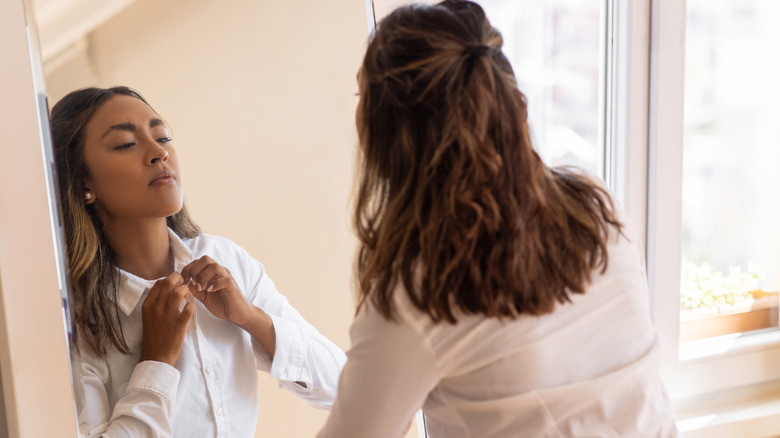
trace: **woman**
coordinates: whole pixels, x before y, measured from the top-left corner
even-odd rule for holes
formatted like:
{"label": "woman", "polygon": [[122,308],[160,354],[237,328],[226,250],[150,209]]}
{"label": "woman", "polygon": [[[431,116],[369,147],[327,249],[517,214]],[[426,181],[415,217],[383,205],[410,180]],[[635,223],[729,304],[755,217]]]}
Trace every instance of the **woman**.
{"label": "woman", "polygon": [[528,131],[526,101],[501,50],[503,40],[477,4],[465,1],[446,1],[434,6],[416,5],[398,8],[380,23],[368,47],[358,78],[360,95],[357,116],[361,153],[355,219],[360,248],[357,264],[359,306],[351,331],[352,345],[339,385],[339,395],[320,437],[402,437],[417,410],[423,408],[429,437],[677,437],[672,411],[659,376],[658,339],[650,321],[644,267],[638,240],[601,185],[574,170],[548,168],[533,150]]}
{"label": "woman", "polygon": [[106,89],[90,88],[69,93],[52,108],[51,123],[65,228],[76,333],[76,345],[80,360],[85,402],[80,411],[80,428],[83,435],[115,437],[200,436],[254,436],[258,408],[257,369],[265,370],[283,386],[316,407],[328,409],[335,395],[336,383],[345,359],[343,352],[309,325],[276,289],[262,265],[241,248],[225,238],[202,234],[184,210],[182,176],[168,126],[138,93],[124,86]]}

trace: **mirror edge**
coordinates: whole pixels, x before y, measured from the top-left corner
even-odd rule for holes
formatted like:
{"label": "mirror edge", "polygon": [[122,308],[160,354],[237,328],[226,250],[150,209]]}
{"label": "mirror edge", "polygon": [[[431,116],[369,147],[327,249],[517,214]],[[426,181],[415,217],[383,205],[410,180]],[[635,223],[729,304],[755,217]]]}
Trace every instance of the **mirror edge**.
{"label": "mirror edge", "polygon": [[[57,231],[58,218],[52,216],[56,209],[56,193],[52,191],[54,174],[48,159],[51,155],[50,136],[48,130],[48,110],[40,65],[40,50],[30,2],[22,0],[0,2],[0,58],[6,66],[0,92],[5,98],[0,110],[0,127],[9,146],[0,148],[0,163],[5,163],[0,178],[0,330],[0,360],[2,367],[3,395],[9,436],[77,436],[78,432],[68,342],[68,314],[63,296],[67,297],[66,284],[61,281],[65,261],[57,255],[62,249]],[[43,405],[48,413],[46,421],[40,421],[40,410]]]}

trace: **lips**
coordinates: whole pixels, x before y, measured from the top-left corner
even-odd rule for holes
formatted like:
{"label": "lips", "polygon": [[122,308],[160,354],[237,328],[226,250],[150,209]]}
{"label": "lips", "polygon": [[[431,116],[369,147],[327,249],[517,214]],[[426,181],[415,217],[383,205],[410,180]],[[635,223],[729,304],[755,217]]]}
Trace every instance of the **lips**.
{"label": "lips", "polygon": [[174,173],[167,169],[165,169],[154,177],[150,182],[148,186],[153,186],[171,184],[175,181],[175,177]]}

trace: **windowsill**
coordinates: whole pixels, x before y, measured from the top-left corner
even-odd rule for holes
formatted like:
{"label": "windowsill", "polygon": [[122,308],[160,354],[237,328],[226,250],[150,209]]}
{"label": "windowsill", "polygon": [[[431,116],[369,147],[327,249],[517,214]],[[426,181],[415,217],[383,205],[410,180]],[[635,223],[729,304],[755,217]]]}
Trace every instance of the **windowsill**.
{"label": "windowsill", "polygon": [[[678,429],[688,438],[755,438],[780,437],[780,365],[780,330],[777,326],[777,313],[768,321],[771,328],[724,335],[678,343],[678,361],[672,372],[665,380],[676,415]],[[771,307],[777,309],[777,304],[773,303]]]}
{"label": "windowsill", "polygon": [[745,352],[767,348],[774,346],[780,345],[780,331],[776,328],[772,328],[756,332],[747,333],[738,333],[730,335],[726,335],[715,338],[687,342],[680,345],[680,362],[686,362],[700,360],[705,360],[714,356],[721,355],[741,354]]}
{"label": "windowsill", "polygon": [[[737,437],[754,438],[776,436],[780,431],[780,376],[777,372],[780,366],[775,366],[776,351],[780,345],[780,330],[774,328],[748,334],[737,334],[690,342],[681,345],[679,370],[684,372],[675,379],[678,387],[669,387],[676,413],[678,429],[688,438],[730,438]],[[718,388],[713,392],[700,393],[698,388]]]}
{"label": "windowsill", "polygon": [[702,438],[765,437],[777,435],[780,431],[780,379],[747,388],[740,388],[698,397],[694,399],[674,402],[678,429],[688,438]]}
{"label": "windowsill", "polygon": [[[665,380],[668,392],[679,413],[684,413],[686,419],[699,418],[708,415],[720,415],[726,412],[741,412],[749,417],[754,416],[751,403],[771,390],[773,395],[780,394],[780,356],[780,330],[775,328],[749,334],[737,334],[681,344],[679,362],[673,371]],[[704,415],[693,415],[695,409],[704,409]],[[772,382],[779,382],[774,387]],[[780,414],[780,405],[777,410]]]}

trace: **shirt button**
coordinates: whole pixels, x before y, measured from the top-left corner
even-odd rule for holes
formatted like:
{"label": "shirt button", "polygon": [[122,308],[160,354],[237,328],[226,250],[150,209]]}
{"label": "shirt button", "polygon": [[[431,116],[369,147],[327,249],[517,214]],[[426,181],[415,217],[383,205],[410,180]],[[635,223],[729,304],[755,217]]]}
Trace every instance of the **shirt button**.
{"label": "shirt button", "polygon": [[217,415],[220,416],[223,414],[223,409],[221,408],[220,407],[217,411]]}
{"label": "shirt button", "polygon": [[210,366],[206,367],[205,372],[207,374],[211,374],[213,369],[211,368],[213,367]]}

